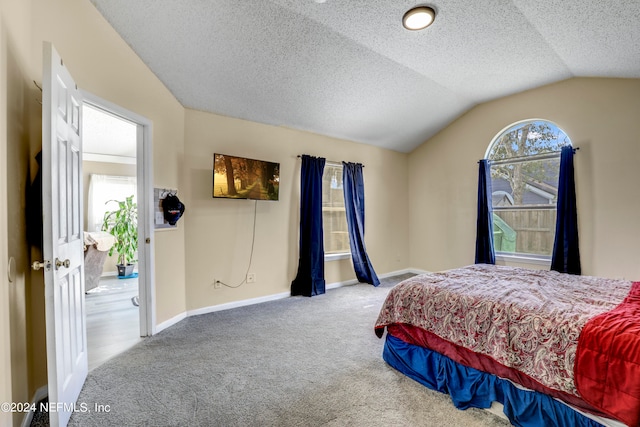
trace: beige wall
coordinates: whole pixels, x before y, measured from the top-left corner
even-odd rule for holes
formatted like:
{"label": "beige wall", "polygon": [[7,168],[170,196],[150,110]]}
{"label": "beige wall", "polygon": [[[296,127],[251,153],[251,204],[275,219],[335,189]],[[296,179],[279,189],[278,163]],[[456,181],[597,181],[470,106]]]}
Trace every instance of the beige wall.
{"label": "beige wall", "polygon": [[[25,236],[26,187],[35,174],[34,156],[41,144],[41,109],[36,100],[42,97],[31,81],[42,82],[42,41],[50,41],[59,52],[80,88],[147,118],[153,122],[153,150],[154,186],[181,188],[184,141],[184,109],[171,94],[98,13],[88,0],[34,0],[16,1],[0,0],[2,21],[4,29],[1,47],[2,61],[1,75],[2,79],[2,122],[7,128],[0,146],[3,178],[7,185],[0,189],[3,207],[0,240],[2,248],[0,264],[6,265],[8,255],[17,259],[17,281],[8,287],[2,273],[0,295],[9,294],[11,355],[11,380],[1,371],[2,385],[11,384],[13,401],[29,401],[36,389],[46,383],[46,364],[44,334],[44,293],[41,274],[29,272],[29,262],[40,255],[36,249],[29,249]],[[156,258],[156,313],[158,324],[185,311],[184,259],[174,255],[184,251],[184,230],[180,227],[171,233],[163,233],[154,239]],[[0,370],[4,369],[2,363],[4,359],[0,357]],[[18,413],[13,421],[22,418]]]}
{"label": "beige wall", "polygon": [[[30,107],[29,102],[35,102],[35,98],[28,98],[29,90],[26,81],[7,87],[7,98],[12,101],[8,108],[8,113],[7,117],[10,122],[8,127],[7,166],[6,172],[8,185],[7,190],[7,218],[9,255],[15,259],[17,268],[15,280],[9,288],[12,360],[12,373],[18,377],[27,376],[28,370],[28,351],[27,342],[29,317],[28,306],[28,299],[29,289],[27,276],[31,274],[28,268],[30,253],[26,238],[26,194],[30,181],[29,164],[30,164],[28,131],[20,123]],[[21,382],[13,381],[12,390],[13,395],[29,396],[28,382]],[[10,64],[8,80],[17,82],[21,80],[18,64]]]}
{"label": "beige wall", "polygon": [[603,79],[575,78],[483,104],[472,109],[413,152],[409,159],[410,217],[410,249],[412,266],[434,271],[469,264],[474,262],[477,183],[477,161],[483,157],[492,138],[509,124],[525,119],[540,118],[555,122],[567,133],[579,150],[575,158],[581,258],[584,274],[640,280],[640,222],[637,215],[640,210],[640,145],[638,141],[637,122],[640,115],[640,79]]}
{"label": "beige wall", "polygon": [[[0,109],[3,123],[1,149],[2,174],[0,194],[2,205],[0,243],[3,247],[0,253],[0,261],[4,274],[0,273],[1,297],[3,306],[8,304],[7,310],[2,308],[1,336],[3,342],[0,372],[7,367],[6,351],[9,355],[10,373],[0,375],[2,383],[3,401],[30,400],[29,363],[29,352],[31,345],[29,338],[32,325],[30,295],[36,291],[29,283],[30,272],[28,267],[30,252],[26,239],[26,190],[32,177],[30,169],[32,165],[29,145],[31,130],[29,116],[39,113],[39,93],[28,77],[28,51],[30,44],[29,21],[30,5],[19,2],[1,1],[2,40],[0,54],[2,61],[0,66],[2,103]],[[16,260],[15,280],[8,283],[5,269],[9,256]],[[14,424],[21,422],[22,414],[10,414]],[[3,414],[0,420],[8,422]]]}
{"label": "beige wall", "polygon": [[[186,229],[187,305],[190,310],[235,301],[288,292],[297,270],[298,250],[300,161],[296,155],[305,154],[325,157],[329,160],[361,162],[365,165],[366,245],[374,268],[380,274],[406,268],[408,264],[407,189],[406,185],[407,155],[399,153],[294,130],[255,123],[187,109],[185,123],[185,186],[181,193],[186,196],[185,225]],[[257,277],[256,284],[245,284],[237,289],[213,289],[213,278],[235,285],[242,281],[248,265],[251,248],[255,201],[212,199],[212,165],[214,152],[280,162],[281,183],[278,202],[258,201],[257,208],[255,249],[251,270]],[[355,278],[350,259],[326,263],[326,283],[346,281]]]}
{"label": "beige wall", "polygon": [[[154,186],[180,189],[182,172],[181,168],[184,146],[184,109],[173,96],[103,18],[88,0],[32,0],[33,8],[32,22],[33,36],[32,59],[36,81],[40,79],[42,59],[41,46],[43,40],[51,41],[60,54],[80,88],[151,120],[153,124],[153,152]],[[180,227],[171,233],[157,233],[155,237],[156,316],[158,324],[185,311],[185,270],[184,259],[173,254],[184,252],[184,230]]]}

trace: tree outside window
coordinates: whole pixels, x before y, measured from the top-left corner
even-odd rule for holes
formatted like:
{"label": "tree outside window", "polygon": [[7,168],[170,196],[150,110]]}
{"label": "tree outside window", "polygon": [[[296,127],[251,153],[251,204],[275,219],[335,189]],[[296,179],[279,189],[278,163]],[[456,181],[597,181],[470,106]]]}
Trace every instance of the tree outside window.
{"label": "tree outside window", "polygon": [[553,249],[555,231],[560,152],[562,147],[571,144],[569,137],[554,123],[543,120],[526,120],[511,125],[496,136],[490,145],[486,157],[490,161],[491,167],[494,244],[497,253],[523,254],[550,257]]}

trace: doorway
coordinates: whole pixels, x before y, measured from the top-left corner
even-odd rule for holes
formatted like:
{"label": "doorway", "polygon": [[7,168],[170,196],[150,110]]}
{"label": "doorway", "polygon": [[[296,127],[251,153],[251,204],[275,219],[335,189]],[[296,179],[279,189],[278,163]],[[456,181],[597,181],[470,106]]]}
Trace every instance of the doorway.
{"label": "doorway", "polygon": [[[150,248],[145,218],[151,173],[145,167],[148,163],[150,124],[136,115],[93,96],[84,93],[83,120],[83,161],[85,253],[85,296],[87,335],[88,363],[90,370],[141,341],[144,337],[153,333],[153,317],[151,269],[152,254]],[[119,258],[114,239],[103,226],[105,213],[118,209],[128,198],[137,205],[138,247],[133,257],[134,270],[123,275],[118,273]]]}

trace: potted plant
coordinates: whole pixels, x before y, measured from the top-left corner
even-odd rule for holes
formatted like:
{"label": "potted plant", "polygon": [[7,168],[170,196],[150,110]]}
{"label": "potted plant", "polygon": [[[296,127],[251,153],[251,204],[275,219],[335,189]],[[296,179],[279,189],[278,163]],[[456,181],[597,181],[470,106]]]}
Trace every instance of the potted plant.
{"label": "potted plant", "polygon": [[116,238],[116,242],[109,251],[109,257],[116,251],[118,254],[118,276],[130,276],[133,272],[135,259],[137,255],[138,243],[137,214],[137,205],[133,200],[133,196],[126,197],[124,201],[110,200],[105,203],[118,202],[118,209],[105,212],[103,220],[102,230],[111,234]]}

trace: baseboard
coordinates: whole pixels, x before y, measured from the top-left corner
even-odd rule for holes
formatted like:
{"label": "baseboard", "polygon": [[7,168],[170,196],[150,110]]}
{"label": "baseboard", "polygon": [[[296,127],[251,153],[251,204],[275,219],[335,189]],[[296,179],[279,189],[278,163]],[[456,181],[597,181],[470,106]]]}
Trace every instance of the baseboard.
{"label": "baseboard", "polygon": [[244,300],[243,300],[196,309],[187,311],[186,313],[187,317],[221,311],[255,304],[287,298],[291,296],[289,291],[276,294]]}
{"label": "baseboard", "polygon": [[413,268],[408,268],[406,269],[398,270],[378,275],[379,278],[386,278],[400,275],[405,274],[422,274],[427,273],[427,271],[419,269]]}
{"label": "baseboard", "polygon": [[[283,299],[291,297],[290,292],[281,293],[243,300],[189,310],[157,325],[154,332],[157,333],[171,326],[188,317],[232,309],[255,304]],[[379,275],[379,278],[386,278],[408,273],[419,274],[427,273],[426,271],[414,268],[410,268],[386,273]],[[356,278],[346,281],[330,283],[325,286],[325,290],[334,289],[359,283]]]}
{"label": "baseboard", "polygon": [[[403,271],[407,273],[420,274],[425,274],[430,273],[429,271],[421,269],[415,268],[409,268]],[[396,274],[400,274],[398,273],[393,273]]]}
{"label": "baseboard", "polygon": [[[32,408],[37,406],[40,401],[48,396],[48,386],[44,385],[36,390],[32,399],[31,404]],[[30,410],[25,413],[23,420],[20,427],[29,427],[33,419],[34,411]]]}
{"label": "baseboard", "polygon": [[324,285],[326,290],[339,288],[341,287],[353,285],[358,283],[357,279],[351,279],[351,280],[340,282],[336,282]]}
{"label": "baseboard", "polygon": [[[412,268],[407,269],[403,269],[377,275],[379,279],[397,276],[399,275],[412,273],[413,274],[421,274],[428,273],[424,270]],[[340,282],[336,282],[326,285],[325,289],[333,289],[341,287],[346,286],[354,285],[359,283],[357,279],[351,279],[351,280]]]}
{"label": "baseboard", "polygon": [[186,311],[174,316],[174,317],[163,322],[159,324],[157,324],[153,333],[154,334],[158,333],[174,325],[183,320],[188,316]]}

